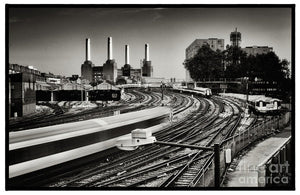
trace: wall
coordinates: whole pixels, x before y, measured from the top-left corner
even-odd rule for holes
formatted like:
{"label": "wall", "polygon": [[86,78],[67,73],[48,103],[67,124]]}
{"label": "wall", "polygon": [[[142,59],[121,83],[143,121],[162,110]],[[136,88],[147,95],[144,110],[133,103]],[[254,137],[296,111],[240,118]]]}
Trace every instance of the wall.
{"label": "wall", "polygon": [[28,73],[19,73],[15,74],[11,74],[9,75],[10,85],[10,89],[9,93],[10,99],[11,104],[10,105],[11,112],[10,117],[13,117],[15,112],[17,112],[19,117],[20,116],[21,116],[33,113],[35,110],[36,95],[35,90],[35,84],[36,86],[35,79],[36,79],[35,75]]}

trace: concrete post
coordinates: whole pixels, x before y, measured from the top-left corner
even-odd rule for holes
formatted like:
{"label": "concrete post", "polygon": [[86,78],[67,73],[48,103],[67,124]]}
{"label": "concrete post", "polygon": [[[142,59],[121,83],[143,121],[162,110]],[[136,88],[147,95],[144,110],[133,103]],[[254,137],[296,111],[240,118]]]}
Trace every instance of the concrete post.
{"label": "concrete post", "polygon": [[257,179],[258,183],[258,187],[265,187],[266,183],[265,180],[266,172],[265,168],[266,169],[265,165],[262,165],[258,166],[258,171],[257,169],[258,174],[258,178]]}

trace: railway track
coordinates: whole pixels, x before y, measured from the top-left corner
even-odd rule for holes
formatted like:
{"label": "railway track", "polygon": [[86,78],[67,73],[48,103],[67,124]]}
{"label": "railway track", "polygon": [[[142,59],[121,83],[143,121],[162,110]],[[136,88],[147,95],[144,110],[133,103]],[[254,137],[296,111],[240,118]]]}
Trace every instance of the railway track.
{"label": "railway track", "polygon": [[[131,170],[135,170],[139,167],[145,164],[149,164],[159,158],[165,158],[166,155],[170,155],[180,149],[176,148],[171,149],[171,151],[169,147],[160,147],[155,145],[153,146],[146,147],[142,150],[133,152],[129,156],[125,153],[123,157],[119,158],[119,160],[112,161],[107,165],[103,165],[90,170],[81,174],[65,183],[61,183],[61,186],[87,186],[91,187],[96,186],[101,186],[100,180],[106,181],[105,178],[114,178],[114,176],[119,177],[124,174],[126,175]],[[198,115],[207,118],[207,120],[212,118],[207,116],[207,113],[211,114],[211,112],[205,112],[208,110],[215,110],[215,107],[209,108],[214,105],[212,102],[209,105],[210,100],[201,100],[202,104],[200,113],[198,110]],[[160,132],[156,135],[158,139],[165,136],[170,134],[170,131],[175,131],[171,127],[168,132],[167,130]],[[177,139],[182,138],[186,135],[179,133],[175,135],[168,141]],[[187,119],[190,123],[198,119],[198,117],[191,117]],[[178,126],[176,131],[180,131],[180,126]],[[181,128],[181,131],[185,131],[185,128]],[[216,112],[220,112],[219,108]],[[190,156],[189,153],[186,158]],[[173,128],[175,128],[175,124]]]}
{"label": "railway track", "polygon": [[[44,181],[40,181],[40,185],[54,187],[101,187],[103,188],[110,187],[196,187],[201,171],[209,166],[213,156],[212,152],[193,149],[184,149],[176,147],[154,145],[142,146],[137,151],[127,152],[118,152],[113,157],[109,156],[106,161],[94,162],[75,170],[67,170],[63,173],[57,174],[51,179]],[[225,101],[220,98],[215,97],[210,100],[198,97],[192,98],[188,96],[172,92],[168,92],[164,95],[168,96],[170,106],[173,108],[174,115],[179,114],[187,108],[195,105],[195,98],[200,104],[199,109],[188,115],[182,120],[178,121],[171,126],[161,131],[154,134],[158,140],[162,141],[210,147],[215,143],[218,143],[232,135],[238,126],[241,119],[241,109],[237,102],[229,101]],[[148,94],[135,90],[129,93],[134,94],[135,98],[130,98],[125,104],[138,104],[142,100],[144,106],[153,107],[161,104],[161,98],[159,93]]]}
{"label": "railway track", "polygon": [[[108,107],[99,107],[87,110],[85,110],[75,114],[70,113],[66,113],[66,110],[56,104],[44,103],[40,103],[53,109],[53,113],[49,114],[45,114],[39,115],[26,119],[14,122],[10,120],[8,127],[9,131],[17,131],[35,128],[53,125],[90,119],[102,117],[111,116],[114,114],[114,111],[120,111],[120,113],[125,113],[140,110],[147,108],[153,107],[160,101],[160,97],[156,94],[147,94],[137,91],[133,91],[135,98],[131,101],[130,101],[125,104],[121,104]],[[141,104],[136,104],[139,102],[144,102]]]}
{"label": "railway track", "polygon": [[[31,186],[31,185],[38,186],[42,186],[45,182],[53,180],[53,179],[62,177],[65,175],[71,174],[71,175],[78,171],[82,170],[86,168],[85,165],[90,166],[95,162],[98,164],[99,160],[94,160],[92,156],[92,158],[88,158],[93,160],[89,161],[88,159],[87,163],[84,159],[80,159],[77,161],[80,161],[79,164],[84,165],[82,169],[76,165],[75,165],[76,169],[77,170],[67,170],[68,168],[68,164],[66,165],[62,165],[62,166],[66,166],[65,169],[61,170],[64,172],[60,172],[61,168],[61,166],[52,170],[51,168],[47,169],[47,173],[46,174],[42,172],[41,173],[33,174],[29,175],[31,176],[26,177],[20,181],[21,180],[15,180],[14,184],[19,186],[21,182],[22,184],[20,185]],[[176,98],[173,99],[174,107],[179,106],[184,106],[182,104],[187,97],[181,95]],[[160,95],[156,93],[156,98],[152,98],[153,100],[152,104],[153,103],[159,104],[161,100],[160,99]],[[185,102],[190,102],[189,105],[186,105],[188,109],[191,105],[191,101],[187,101]],[[79,163],[77,162],[71,162],[71,164],[74,164]],[[171,100],[171,96],[169,93],[168,95]],[[73,165],[70,166],[74,167]]]}
{"label": "railway track", "polygon": [[[167,147],[160,148],[155,152],[151,149],[153,155],[147,157],[148,163],[144,162],[135,163],[125,170],[116,170],[112,174],[110,170],[105,176],[102,171],[97,175],[89,176],[85,179],[79,181],[73,182],[73,186],[90,187],[117,187],[142,186],[149,186],[144,183],[146,182],[151,181],[156,181],[157,178],[163,178],[175,172],[176,173],[166,185],[162,184],[158,185],[161,187],[187,186],[194,177],[199,171],[199,167],[201,168],[209,158],[211,154],[201,151],[196,152],[194,151],[187,154],[180,148],[173,148]],[[209,131],[206,126],[207,133],[202,134],[197,134],[196,131],[188,136],[179,140],[180,136],[173,136],[173,138],[168,140],[176,140],[180,143],[195,144],[210,146],[222,129],[217,129],[218,125],[225,123],[221,119],[218,123],[215,119],[216,124],[211,124],[212,126]],[[224,110],[220,104],[213,109],[218,113]],[[227,123],[231,123],[232,117],[226,117]],[[209,114],[212,116],[205,119],[207,120],[212,119],[216,114]],[[167,154],[169,160],[163,160]],[[142,163],[147,165],[140,167]],[[203,118],[201,122],[205,121]],[[223,130],[226,126],[224,124]]]}
{"label": "railway track", "polygon": [[[208,155],[207,158],[203,158],[197,159],[197,157],[202,156],[208,152],[201,150],[196,153],[194,157],[190,159],[190,161],[175,174],[171,176],[166,180],[160,184],[160,187],[193,187],[198,183],[197,178],[202,169],[209,163],[212,159],[213,154]],[[224,121],[223,126],[216,128],[212,128],[208,131],[210,136],[203,136],[207,138],[202,139],[198,136],[192,139],[189,139],[189,144],[200,145],[210,147],[215,143],[220,143],[224,139],[225,139],[229,132],[236,128],[240,121],[240,115],[238,115],[238,120],[234,119],[233,114]]]}
{"label": "railway track", "polygon": [[[199,170],[195,168],[198,167],[204,163],[205,162],[205,155],[207,156],[209,154],[205,154],[203,157],[199,155],[203,153],[198,151],[195,155],[195,151],[194,153],[189,153],[188,157],[192,158],[190,159],[185,158],[187,156],[182,156],[184,158],[181,162],[177,162],[177,164],[176,165],[172,165],[172,171],[176,170],[177,175],[174,175],[173,177],[166,187],[169,187],[172,182],[175,182],[174,186],[179,186],[184,187],[187,182],[187,178],[191,178],[191,176],[197,174],[197,170]],[[140,182],[133,184],[131,184],[131,180],[124,176],[126,178],[125,183],[130,183],[129,186],[137,186],[137,184],[140,184],[147,181],[148,180],[152,180],[158,178],[162,177],[163,175],[167,175],[167,173],[171,171],[169,170],[168,169],[165,173],[164,171],[164,167],[161,171],[158,170],[154,173],[158,172],[158,173],[155,178],[151,172],[152,177],[147,177],[149,178],[143,176],[140,178],[133,178],[133,180],[137,180]],[[182,142],[196,145],[200,141],[209,138],[208,134],[212,134],[207,132],[207,134],[202,136],[196,135],[192,136],[194,138],[192,139],[191,136],[184,139],[180,141]],[[115,185],[113,181],[111,181],[107,183],[99,183],[91,186],[106,187],[106,186],[113,187],[118,187],[122,186],[122,187],[126,186],[124,183],[120,185],[121,184],[116,184]],[[172,159],[168,162],[163,162],[166,164],[170,164],[174,162],[174,160],[179,161],[177,160],[181,158],[182,157],[177,157],[174,159]],[[157,186],[164,187],[164,183]],[[140,185],[143,186],[150,186],[148,185]],[[181,174],[181,177],[177,176]],[[157,167],[155,165],[153,168]],[[199,138],[194,139],[197,137]],[[120,181],[120,179],[117,180]],[[174,180],[177,179],[177,181]],[[211,140],[213,139],[212,137]],[[169,179],[171,178],[170,176]]]}

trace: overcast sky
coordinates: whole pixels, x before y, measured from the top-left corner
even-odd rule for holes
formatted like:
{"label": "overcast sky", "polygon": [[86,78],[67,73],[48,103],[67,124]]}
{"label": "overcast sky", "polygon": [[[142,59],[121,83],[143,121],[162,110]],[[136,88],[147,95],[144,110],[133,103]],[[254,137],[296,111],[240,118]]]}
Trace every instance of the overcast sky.
{"label": "overcast sky", "polygon": [[185,78],[185,70],[182,64],[185,58],[185,50],[194,39],[220,38],[225,40],[225,45],[230,44],[229,35],[237,27],[242,36],[242,47],[257,45],[258,46],[270,46],[279,57],[291,60],[291,8],[286,8],[30,8],[10,8],[9,13],[9,62],[24,65],[31,65],[43,72],[50,72],[67,76],[80,73],[81,64],[85,61],[85,38],[91,38],[91,59],[96,66],[103,65],[107,58],[107,37],[111,36],[113,40],[113,56],[119,68],[125,64],[125,44],[130,45],[130,64],[135,68],[140,67],[140,59],[144,59],[144,44],[149,42],[150,52],[150,58],[152,62],[155,77],[169,77]]}

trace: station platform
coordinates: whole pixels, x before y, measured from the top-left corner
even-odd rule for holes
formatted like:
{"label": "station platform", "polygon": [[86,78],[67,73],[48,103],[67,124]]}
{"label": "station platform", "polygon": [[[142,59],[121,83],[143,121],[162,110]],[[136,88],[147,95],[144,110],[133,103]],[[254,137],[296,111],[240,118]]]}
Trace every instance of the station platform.
{"label": "station platform", "polygon": [[259,143],[253,147],[243,155],[240,159],[233,162],[226,175],[226,178],[223,187],[258,187],[258,180],[257,182],[258,174],[257,170],[260,163],[261,163],[278,149],[278,147],[287,141],[291,135],[291,125],[283,130],[279,133],[272,136]]}

